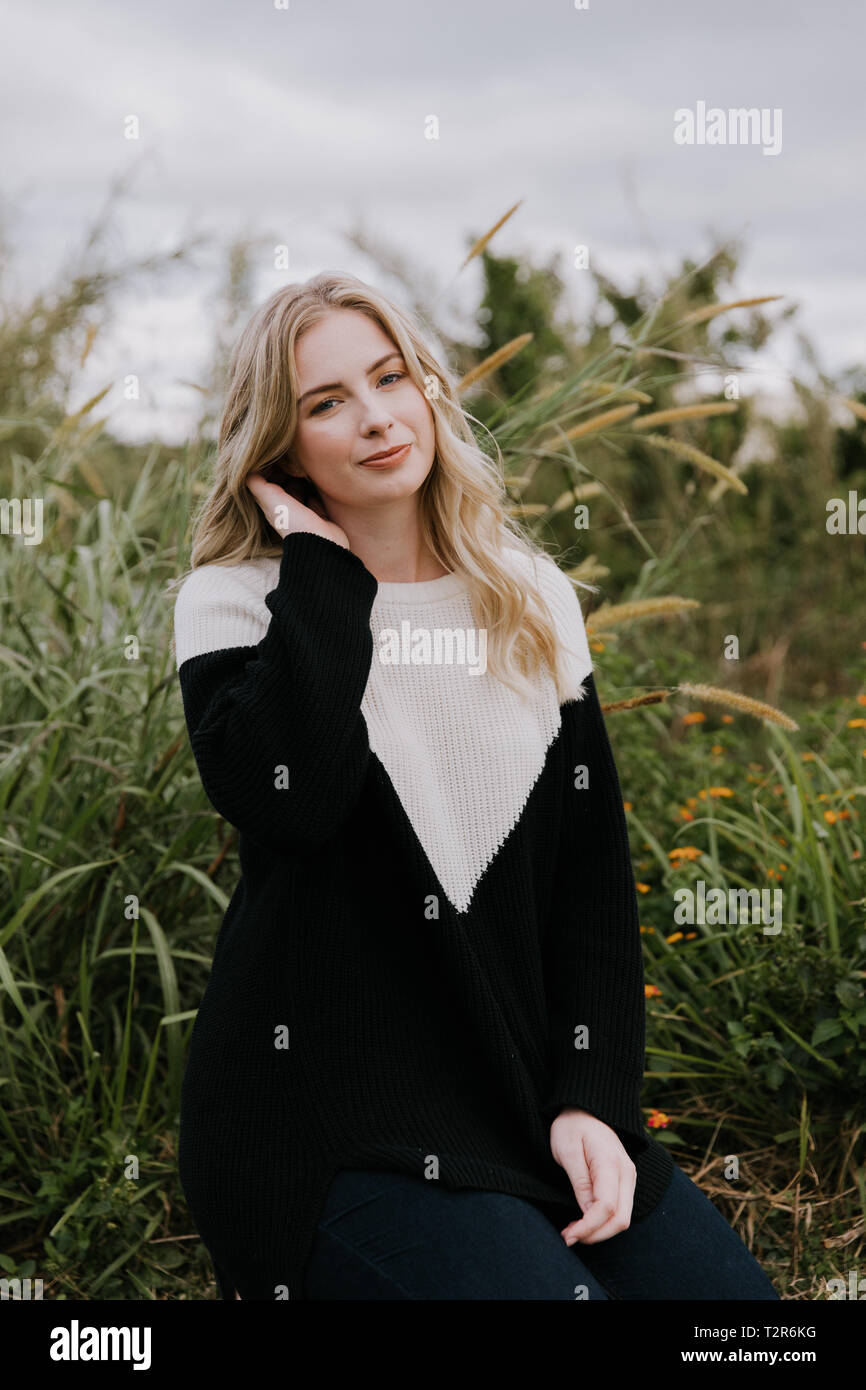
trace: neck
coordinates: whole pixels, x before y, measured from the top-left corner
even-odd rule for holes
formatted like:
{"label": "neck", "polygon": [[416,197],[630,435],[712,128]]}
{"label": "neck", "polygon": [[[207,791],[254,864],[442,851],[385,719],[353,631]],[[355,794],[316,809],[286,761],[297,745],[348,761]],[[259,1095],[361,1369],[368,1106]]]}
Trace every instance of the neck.
{"label": "neck", "polygon": [[406,583],[421,582],[441,577],[449,572],[436,558],[423,539],[419,509],[414,497],[401,500],[392,505],[367,509],[345,508],[328,500],[326,506],[330,519],[344,530],[352,550],[361,560],[367,570],[380,582]]}

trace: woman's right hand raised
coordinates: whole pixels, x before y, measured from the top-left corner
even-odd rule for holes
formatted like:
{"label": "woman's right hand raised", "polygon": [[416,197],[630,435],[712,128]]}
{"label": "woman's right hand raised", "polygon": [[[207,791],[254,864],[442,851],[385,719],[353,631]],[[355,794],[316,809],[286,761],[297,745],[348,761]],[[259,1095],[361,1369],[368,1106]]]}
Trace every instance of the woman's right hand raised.
{"label": "woman's right hand raised", "polygon": [[255,497],[269,524],[281,537],[298,532],[309,532],[331,540],[349,550],[349,541],[344,531],[328,518],[318,496],[314,496],[307,506],[285,489],[301,485],[301,480],[285,474],[285,485],[268,481],[261,473],[253,472],[247,476],[246,485]]}

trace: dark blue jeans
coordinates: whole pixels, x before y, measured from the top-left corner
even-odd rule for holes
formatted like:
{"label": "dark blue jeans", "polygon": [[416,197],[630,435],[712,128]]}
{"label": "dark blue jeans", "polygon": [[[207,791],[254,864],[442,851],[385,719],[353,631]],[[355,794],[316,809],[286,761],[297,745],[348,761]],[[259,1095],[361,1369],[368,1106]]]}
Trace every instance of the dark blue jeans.
{"label": "dark blue jeans", "polygon": [[763,1270],[725,1218],[680,1168],[676,1166],[668,1188],[653,1213],[601,1243],[566,1246],[560,1231],[571,1217],[555,1208],[505,1194],[473,1190],[451,1191],[423,1178],[390,1172],[342,1170],[329,1189],[305,1274],[306,1296],[314,1300],[578,1300],[778,1300],[779,1296]]}

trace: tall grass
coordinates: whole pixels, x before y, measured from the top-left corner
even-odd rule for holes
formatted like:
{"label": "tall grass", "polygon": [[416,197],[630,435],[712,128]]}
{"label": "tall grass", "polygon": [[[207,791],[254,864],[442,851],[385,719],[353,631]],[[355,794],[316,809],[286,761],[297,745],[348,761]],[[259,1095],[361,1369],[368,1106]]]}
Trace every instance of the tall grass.
{"label": "tall grass", "polygon": [[[234,834],[205,801],[186,736],[171,646],[173,597],[166,584],[186,566],[190,518],[210,456],[207,431],[177,450],[123,445],[92,419],[100,396],[71,413],[50,368],[59,340],[33,307],[5,319],[2,357],[38,344],[39,382],[6,372],[0,436],[6,497],[44,497],[46,536],[39,547],[3,536],[3,638],[0,648],[3,917],[0,933],[0,1182],[3,1273],[41,1277],[51,1298],[196,1298],[209,1290],[209,1264],[187,1216],[175,1169],[182,1064],[220,920],[240,871]],[[709,516],[716,533],[748,527],[748,480],[681,450],[679,462],[703,490],[690,493],[695,515],[670,548],[654,548],[635,507],[647,477],[631,493],[622,464],[643,426],[707,428],[709,411],[669,413],[662,374],[642,370],[639,350],[652,345],[659,306],[631,327],[631,347],[612,343],[555,378],[547,376],[487,424],[503,456],[508,488],[529,532],[561,549],[574,503],[587,499],[632,547],[632,582],[588,619],[627,806],[641,897],[648,983],[648,1113],[657,1135],[728,1209],[778,1283],[793,1296],[813,1297],[862,1250],[866,1209],[862,1167],[866,1021],[863,844],[866,660],[863,646],[838,653],[848,692],[794,712],[796,733],[736,705],[707,705],[687,687],[712,675],[693,648],[705,614],[683,581],[686,538]],[[674,929],[672,892],[699,879],[721,887],[784,885],[784,927],[775,937],[750,924]],[[466,374],[467,401],[523,344]],[[574,574],[603,580],[607,566],[593,553],[570,567]],[[705,558],[719,592],[726,593],[728,551]],[[92,297],[79,292],[79,310],[62,323],[79,330]],[[733,1153],[741,1165],[736,1182],[722,1176],[722,1160]],[[658,340],[675,341],[675,327],[665,320]],[[659,479],[669,464],[655,455]]]}

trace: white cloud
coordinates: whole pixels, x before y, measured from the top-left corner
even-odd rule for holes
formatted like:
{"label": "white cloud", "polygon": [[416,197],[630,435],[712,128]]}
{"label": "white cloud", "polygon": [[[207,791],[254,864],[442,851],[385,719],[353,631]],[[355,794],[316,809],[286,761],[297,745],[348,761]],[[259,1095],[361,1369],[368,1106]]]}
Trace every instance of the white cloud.
{"label": "white cloud", "polygon": [[[193,227],[223,239],[240,232],[259,238],[262,292],[271,288],[273,243],[288,243],[295,277],[336,264],[365,274],[366,264],[340,234],[356,218],[446,286],[465,255],[468,237],[484,232],[519,197],[524,204],[493,245],[542,258],[559,248],[567,269],[575,242],[589,243],[594,261],[631,289],[636,279],[708,254],[710,234],[745,234],[743,293],[780,293],[802,302],[801,325],[813,334],[826,367],[863,359],[860,162],[864,12],[855,0],[769,0],[697,7],[688,0],[609,0],[579,12],[563,0],[466,2],[409,0],[386,10],[347,0],[291,0],[287,11],[230,0],[153,0],[141,7],[104,0],[42,0],[38,8],[0,4],[6,46],[0,61],[0,118],[15,136],[5,142],[3,195],[24,286],[45,284],[80,242],[118,174],[131,175],[110,246],[116,260],[170,246]],[[124,320],[88,371],[132,358],[148,362],[152,406],[124,412],[138,431],[183,429],[183,394],[170,385],[207,354],[216,271],[212,252],[193,269],[127,295]],[[718,105],[783,109],[783,153],[770,159],[753,147],[677,148],[672,137],[674,109],[701,100]],[[123,139],[123,119],[132,112],[141,119],[141,140]],[[423,121],[432,113],[440,120],[440,140],[425,140]],[[457,283],[457,298],[475,283],[471,267]]]}

